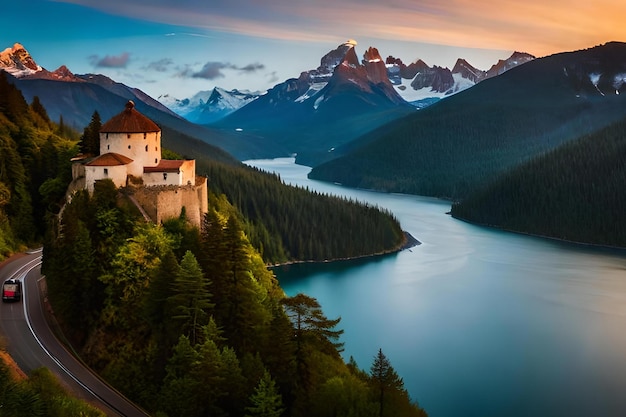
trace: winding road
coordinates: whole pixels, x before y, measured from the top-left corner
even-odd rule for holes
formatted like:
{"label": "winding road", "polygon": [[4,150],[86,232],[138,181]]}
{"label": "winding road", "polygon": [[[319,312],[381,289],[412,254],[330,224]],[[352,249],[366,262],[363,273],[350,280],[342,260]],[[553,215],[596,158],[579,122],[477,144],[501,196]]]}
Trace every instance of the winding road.
{"label": "winding road", "polygon": [[39,367],[45,367],[51,370],[73,394],[95,406],[110,416],[144,417],[149,415],[107,384],[66,349],[57,339],[46,322],[38,283],[42,278],[40,269],[42,255],[40,249],[15,256],[0,264],[0,283],[12,277],[23,282],[23,301],[11,303],[0,303],[0,333],[3,337],[6,349],[23,371],[27,373]]}

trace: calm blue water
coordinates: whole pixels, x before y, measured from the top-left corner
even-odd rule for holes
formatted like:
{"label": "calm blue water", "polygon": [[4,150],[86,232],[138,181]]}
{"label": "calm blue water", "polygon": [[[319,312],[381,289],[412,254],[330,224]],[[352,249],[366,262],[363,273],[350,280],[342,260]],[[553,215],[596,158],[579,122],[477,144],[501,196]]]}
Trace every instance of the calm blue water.
{"label": "calm blue water", "polygon": [[246,162],[280,174],[283,181],[323,192],[342,195],[376,204],[393,212],[406,230],[423,243],[419,246],[384,258],[324,264],[293,265],[274,271],[288,295],[303,292],[318,299],[328,317],[342,316],[340,327],[344,329],[345,357],[353,356],[361,368],[368,370],[378,349],[382,349],[404,381],[411,396],[434,417],[475,416],[626,416],[626,252],[591,248],[482,228],[456,220],[445,214],[450,208],[447,202],[429,198],[355,190],[306,179],[309,168],[295,165],[292,158]]}

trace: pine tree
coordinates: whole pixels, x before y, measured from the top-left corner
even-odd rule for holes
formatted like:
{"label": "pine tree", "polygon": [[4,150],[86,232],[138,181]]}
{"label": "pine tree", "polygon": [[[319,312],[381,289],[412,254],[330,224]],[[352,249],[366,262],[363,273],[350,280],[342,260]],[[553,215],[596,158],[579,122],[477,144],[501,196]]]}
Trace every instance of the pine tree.
{"label": "pine tree", "polygon": [[328,319],[323,313],[320,305],[315,298],[299,293],[296,296],[284,299],[283,302],[287,314],[291,320],[294,327],[294,335],[297,345],[297,351],[301,351],[301,344],[307,339],[312,339],[321,345],[322,350],[329,350],[328,347],[333,346],[331,350],[342,351],[343,343],[336,342],[343,333],[343,330],[334,330],[342,318],[332,319]]}
{"label": "pine tree", "polygon": [[280,417],[284,410],[281,396],[276,385],[269,372],[266,370],[250,398],[250,402],[252,405],[246,408],[247,412],[246,417]]}
{"label": "pine tree", "polygon": [[83,134],[80,139],[80,148],[82,153],[96,156],[100,154],[100,141],[99,136],[102,125],[101,119],[99,113],[95,110],[89,124],[84,130]]}
{"label": "pine tree", "polygon": [[214,306],[210,301],[211,295],[208,289],[210,284],[205,278],[203,273],[194,255],[188,250],[182,259],[178,273],[175,278],[172,287],[173,295],[168,298],[168,303],[172,305],[173,314],[172,319],[179,323],[181,331],[188,336],[194,346],[200,339],[201,333],[200,329],[208,323],[209,317],[208,310]]}
{"label": "pine tree", "polygon": [[379,417],[384,417],[384,407],[387,395],[393,392],[400,391],[404,391],[404,384],[402,378],[400,378],[383,352],[381,348],[375,358],[371,368],[371,381],[374,389],[377,395],[377,400],[379,404]]}
{"label": "pine tree", "polygon": [[46,110],[42,104],[38,96],[34,96],[30,107],[33,112],[41,117],[47,128],[48,127],[49,127],[51,123],[48,114]]}

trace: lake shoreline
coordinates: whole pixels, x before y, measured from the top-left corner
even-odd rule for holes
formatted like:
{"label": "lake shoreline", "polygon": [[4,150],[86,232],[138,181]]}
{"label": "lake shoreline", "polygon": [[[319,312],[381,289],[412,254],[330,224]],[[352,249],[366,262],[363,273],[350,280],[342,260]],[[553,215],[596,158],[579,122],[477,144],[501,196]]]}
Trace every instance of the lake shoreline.
{"label": "lake shoreline", "polygon": [[340,258],[330,259],[321,261],[311,260],[296,260],[267,265],[268,268],[277,268],[279,267],[297,264],[313,264],[318,263],[320,264],[355,260],[371,258],[381,257],[393,254],[421,245],[422,243],[408,232],[403,230],[404,240],[402,244],[396,248],[371,254],[367,254],[359,256]]}

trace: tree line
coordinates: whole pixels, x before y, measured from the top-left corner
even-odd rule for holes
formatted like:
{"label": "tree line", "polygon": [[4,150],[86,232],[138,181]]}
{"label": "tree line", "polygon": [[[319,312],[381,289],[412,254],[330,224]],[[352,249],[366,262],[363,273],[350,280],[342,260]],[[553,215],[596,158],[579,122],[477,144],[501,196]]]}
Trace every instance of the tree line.
{"label": "tree line", "polygon": [[279,175],[265,172],[256,168],[213,163],[204,167],[210,189],[217,193],[223,193],[244,217],[244,228],[251,242],[261,253],[266,263],[276,264],[288,261],[321,261],[359,257],[398,250],[407,240],[398,221],[392,213],[379,207],[344,198],[319,193],[305,188],[288,186],[282,181]]}

